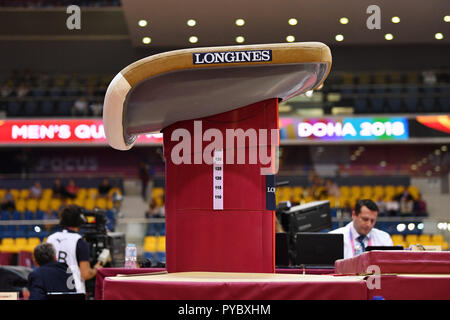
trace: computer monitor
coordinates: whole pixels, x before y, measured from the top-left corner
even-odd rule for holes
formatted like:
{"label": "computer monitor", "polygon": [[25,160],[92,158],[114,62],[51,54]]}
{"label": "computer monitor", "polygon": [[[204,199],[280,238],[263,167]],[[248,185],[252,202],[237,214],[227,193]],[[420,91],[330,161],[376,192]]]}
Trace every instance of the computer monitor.
{"label": "computer monitor", "polygon": [[317,233],[296,233],[296,265],[314,266],[333,267],[336,260],[343,259],[344,255],[344,245],[343,234]]}
{"label": "computer monitor", "polygon": [[289,231],[291,234],[295,234],[299,232],[315,232],[320,231],[324,229],[330,229],[332,226],[330,203],[327,199],[324,201],[316,201],[292,207],[288,210],[284,212],[289,215]]}

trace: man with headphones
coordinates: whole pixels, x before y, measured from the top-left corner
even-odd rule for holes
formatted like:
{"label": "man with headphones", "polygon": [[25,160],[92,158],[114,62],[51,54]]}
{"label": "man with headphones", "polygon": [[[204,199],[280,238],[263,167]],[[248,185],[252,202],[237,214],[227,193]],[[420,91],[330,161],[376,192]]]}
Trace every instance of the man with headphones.
{"label": "man with headphones", "polygon": [[89,259],[90,255],[88,243],[83,239],[79,233],[80,228],[85,222],[81,208],[75,205],[69,205],[63,209],[61,216],[60,224],[63,229],[50,235],[47,240],[47,242],[52,244],[56,250],[56,258],[58,262],[65,263],[68,267],[67,272],[72,273],[73,279],[73,284],[77,293],[86,293],[85,286],[85,281],[94,277],[101,266],[101,262],[97,262],[93,268],[90,267]]}

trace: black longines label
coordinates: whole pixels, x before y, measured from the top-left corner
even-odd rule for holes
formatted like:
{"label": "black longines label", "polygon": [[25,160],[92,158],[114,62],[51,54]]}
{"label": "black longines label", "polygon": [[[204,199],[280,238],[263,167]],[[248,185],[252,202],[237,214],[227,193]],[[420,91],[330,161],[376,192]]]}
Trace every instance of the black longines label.
{"label": "black longines label", "polygon": [[209,64],[232,63],[257,62],[265,62],[272,61],[272,50],[252,50],[248,51],[240,51],[218,52],[193,53],[193,65],[204,64]]}
{"label": "black longines label", "polygon": [[275,183],[275,176],[273,175],[266,175],[266,210],[276,210],[276,205],[275,190],[276,192]]}

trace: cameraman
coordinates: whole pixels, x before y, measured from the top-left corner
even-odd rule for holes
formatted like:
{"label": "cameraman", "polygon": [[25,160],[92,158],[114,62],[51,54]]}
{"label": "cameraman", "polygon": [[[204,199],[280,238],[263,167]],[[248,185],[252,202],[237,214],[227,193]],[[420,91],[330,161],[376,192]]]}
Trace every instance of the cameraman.
{"label": "cameraman", "polygon": [[75,205],[69,205],[62,210],[60,224],[63,229],[62,231],[53,233],[48,237],[47,242],[53,244],[56,250],[56,257],[58,262],[67,264],[73,274],[74,282],[77,293],[86,293],[85,286],[85,281],[95,277],[98,269],[101,268],[101,263],[98,261],[92,269],[89,260],[90,255],[88,243],[78,234],[80,228],[85,222],[81,208]]}

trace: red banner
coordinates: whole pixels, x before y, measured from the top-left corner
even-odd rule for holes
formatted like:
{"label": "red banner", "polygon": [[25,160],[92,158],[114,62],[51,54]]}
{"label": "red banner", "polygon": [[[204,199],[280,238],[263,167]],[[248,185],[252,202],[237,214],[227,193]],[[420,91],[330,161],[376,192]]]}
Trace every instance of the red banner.
{"label": "red banner", "polygon": [[[0,120],[0,145],[15,145],[19,144],[34,145],[45,145],[62,144],[85,145],[83,144],[107,145],[107,141],[104,132],[103,121],[99,119],[42,119],[35,119],[31,120]],[[162,144],[162,133],[155,133],[140,136],[137,142],[139,144]]]}

